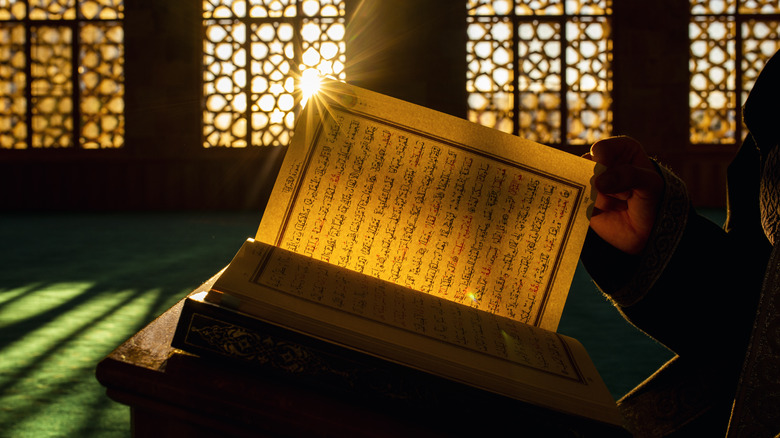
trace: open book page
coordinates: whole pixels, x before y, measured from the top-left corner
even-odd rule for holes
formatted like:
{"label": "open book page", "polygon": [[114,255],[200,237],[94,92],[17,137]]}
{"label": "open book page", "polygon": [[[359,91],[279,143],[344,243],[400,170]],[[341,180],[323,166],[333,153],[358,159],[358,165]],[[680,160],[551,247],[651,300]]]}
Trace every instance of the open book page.
{"label": "open book page", "polygon": [[620,421],[613,399],[581,345],[577,341],[558,334],[445,300],[249,239],[212,288],[224,294],[222,303],[271,323],[480,388],[557,410],[616,424]]}
{"label": "open book page", "polygon": [[557,327],[587,229],[594,164],[588,160],[438,112],[344,84],[331,83],[311,99],[300,118],[257,234],[258,240],[462,304],[554,331]]}

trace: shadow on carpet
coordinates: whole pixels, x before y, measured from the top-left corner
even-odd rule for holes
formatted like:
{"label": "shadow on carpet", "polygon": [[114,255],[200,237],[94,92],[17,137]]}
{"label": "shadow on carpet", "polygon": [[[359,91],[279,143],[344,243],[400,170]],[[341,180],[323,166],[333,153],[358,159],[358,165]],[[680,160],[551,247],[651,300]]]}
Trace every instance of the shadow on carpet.
{"label": "shadow on carpet", "polygon": [[[97,363],[125,340],[227,264],[246,238],[253,236],[261,216],[257,213],[141,213],[137,214],[90,214],[6,215],[0,219],[0,279],[0,437],[77,437],[124,437],[130,434],[130,409],[109,399],[93,375]],[[581,267],[577,270],[559,331],[583,342],[615,398],[624,394],[672,356],[668,351],[627,324],[600,294]]]}

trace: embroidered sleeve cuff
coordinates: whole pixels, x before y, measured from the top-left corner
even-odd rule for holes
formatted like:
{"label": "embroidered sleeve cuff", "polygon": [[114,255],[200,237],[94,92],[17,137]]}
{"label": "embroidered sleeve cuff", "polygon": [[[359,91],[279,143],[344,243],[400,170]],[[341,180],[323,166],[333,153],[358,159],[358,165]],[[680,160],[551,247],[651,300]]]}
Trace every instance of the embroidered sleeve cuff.
{"label": "embroidered sleeve cuff", "polygon": [[610,293],[610,297],[620,306],[627,307],[640,301],[653,286],[665,268],[680,241],[687,222],[690,209],[690,200],[684,182],[667,169],[656,163],[661,173],[665,183],[665,191],[662,199],[657,218],[646,247],[639,257],[635,273],[623,287]]}

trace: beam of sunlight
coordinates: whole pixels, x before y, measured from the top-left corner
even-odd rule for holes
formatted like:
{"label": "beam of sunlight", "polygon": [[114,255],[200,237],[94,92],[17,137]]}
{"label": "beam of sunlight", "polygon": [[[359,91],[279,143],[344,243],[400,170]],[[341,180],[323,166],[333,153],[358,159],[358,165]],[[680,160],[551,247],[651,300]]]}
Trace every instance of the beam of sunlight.
{"label": "beam of sunlight", "polygon": [[[30,318],[71,300],[93,287],[93,283],[83,282],[62,282],[51,284],[35,283],[18,288],[9,292],[4,292],[0,301],[4,306],[0,315],[0,326],[4,326],[13,321],[19,321]],[[13,301],[4,299],[8,296],[17,298]]]}
{"label": "beam of sunlight", "polygon": [[0,255],[0,330],[0,437],[86,436],[125,437],[131,433],[128,407],[108,398],[104,387],[95,379],[95,367],[106,355],[227,263],[246,237],[253,234],[260,212],[245,213],[185,214],[175,213],[133,214],[76,214],[4,215],[0,217],[0,241],[4,245]]}
{"label": "beam of sunlight", "polygon": [[2,319],[3,309],[13,304],[17,300],[22,299],[32,292],[43,287],[45,283],[41,282],[34,282],[24,285],[23,287],[9,288],[0,288],[0,328],[3,321]]}
{"label": "beam of sunlight", "polygon": [[[0,413],[0,429],[12,436],[45,436],[53,430],[69,431],[71,436],[81,436],[80,432],[90,429],[100,429],[102,435],[108,430],[120,436],[126,434],[129,423],[125,406],[110,402],[94,376],[95,365],[113,349],[146,323],[150,315],[159,312],[160,295],[170,295],[170,291],[160,289],[140,290],[115,290],[90,283],[61,282],[49,284],[18,299],[0,312],[0,325],[20,334],[16,340],[4,333],[2,356],[0,363]],[[64,406],[81,406],[86,407],[63,415]],[[67,424],[51,425],[50,418],[67,419]],[[90,406],[99,407],[99,411],[86,408]],[[99,417],[101,424],[94,424]]]}
{"label": "beam of sunlight", "polygon": [[[307,75],[301,77],[301,91],[309,93],[308,97],[304,94],[297,110],[296,119],[306,117],[304,123],[308,126],[317,126],[314,122],[317,117],[322,124],[327,124],[329,119],[338,124],[337,118],[333,115],[332,103],[348,107],[353,106],[356,102],[356,97],[348,85],[332,77],[321,76],[316,70],[312,69],[310,73],[303,72]],[[304,131],[309,138],[314,135],[316,130],[308,129]],[[311,138],[303,139],[307,145]]]}
{"label": "beam of sunlight", "polygon": [[301,74],[300,87],[302,94],[302,106],[305,106],[309,99],[310,98],[319,91],[321,83],[321,78],[318,71],[315,69],[307,69]]}

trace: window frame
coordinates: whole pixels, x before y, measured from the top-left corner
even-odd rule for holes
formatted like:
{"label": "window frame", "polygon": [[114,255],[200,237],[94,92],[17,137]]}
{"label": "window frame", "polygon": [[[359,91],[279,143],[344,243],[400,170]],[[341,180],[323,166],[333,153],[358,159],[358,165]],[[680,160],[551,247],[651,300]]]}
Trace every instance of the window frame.
{"label": "window frame", "polygon": [[[294,1],[290,2],[295,9],[294,15],[285,15],[284,10],[278,15],[259,17],[252,17],[247,13],[243,16],[217,17],[206,17],[205,5],[208,0],[204,0],[201,7],[201,40],[203,44],[201,54],[201,76],[200,99],[202,112],[200,121],[201,149],[208,150],[249,150],[268,147],[287,146],[283,141],[276,144],[253,144],[253,134],[264,135],[253,129],[253,115],[264,111],[253,111],[252,106],[259,103],[252,101],[254,93],[252,89],[252,64],[258,61],[250,56],[253,42],[251,26],[266,24],[277,25],[281,23],[292,25],[293,31],[289,43],[293,44],[293,57],[285,59],[290,69],[284,76],[285,80],[291,77],[294,83],[292,92],[294,103],[288,113],[292,113],[293,122],[282,128],[282,133],[274,135],[276,137],[285,135],[290,138],[301,107],[301,67],[304,66],[303,56],[307,48],[302,34],[304,23],[308,21],[341,22],[342,26],[347,26],[346,0],[332,0],[320,1],[320,11],[325,6],[331,5],[338,10],[338,15],[306,14],[304,1]],[[233,112],[234,117],[243,118],[245,125],[244,146],[236,146],[217,144],[209,144],[206,133],[207,117],[207,100],[215,94],[206,94],[208,67],[205,59],[214,55],[206,52],[207,27],[210,23],[241,24],[245,26],[244,40],[241,47],[245,55],[245,64],[240,69],[245,71],[246,79],[241,91],[245,95],[246,107],[243,112]],[[341,46],[338,57],[345,58],[346,37],[344,35],[340,41],[335,42]],[[344,80],[346,62],[343,62],[337,79]],[[237,119],[233,119],[230,129],[235,125]],[[233,143],[240,137],[233,135]],[[270,123],[263,129],[269,129]]]}
{"label": "window frame", "polygon": [[[24,36],[22,47],[24,59],[23,73],[25,78],[24,92],[25,110],[21,117],[26,125],[25,130],[24,147],[0,148],[0,153],[7,154],[25,153],[29,154],[68,155],[112,153],[126,148],[127,140],[126,119],[125,64],[126,60],[124,31],[125,21],[125,8],[123,0],[118,0],[116,16],[109,18],[94,17],[90,18],[85,17],[82,11],[82,0],[76,0],[69,7],[73,12],[66,11],[58,18],[31,18],[33,7],[27,0],[23,0],[19,3],[25,8],[22,18],[13,17],[12,5],[6,10],[11,15],[0,19],[0,25],[10,27],[14,25],[23,26]],[[120,145],[109,147],[85,147],[82,141],[84,124],[81,107],[84,95],[82,95],[81,54],[82,50],[81,29],[87,23],[115,23],[122,27],[123,36],[120,48],[120,63],[122,68],[120,86],[122,90],[122,112],[118,114],[121,137]],[[67,115],[71,122],[70,132],[62,135],[69,139],[70,143],[65,146],[35,146],[35,99],[39,98],[34,93],[33,63],[34,29],[46,27],[68,29],[70,33],[69,52],[70,67],[68,80],[70,88],[68,95],[71,101],[70,111]],[[15,144],[20,143],[17,138]]]}
{"label": "window frame", "polygon": [[[745,26],[752,21],[776,22],[780,33],[780,7],[776,13],[758,13],[754,11],[746,12],[744,5],[747,0],[732,0],[731,7],[727,6],[725,11],[696,13],[696,9],[703,9],[707,7],[701,4],[703,0],[690,0],[691,11],[689,29],[690,70],[691,80],[689,87],[689,102],[693,99],[694,90],[693,77],[697,72],[693,70],[696,62],[693,46],[695,41],[691,39],[692,26],[698,21],[722,22],[733,25],[733,53],[734,73],[734,90],[707,89],[707,93],[714,91],[723,91],[733,93],[733,101],[721,112],[722,119],[729,120],[734,124],[733,136],[725,141],[696,141],[694,137],[697,133],[694,129],[694,107],[689,103],[689,142],[692,147],[716,148],[720,147],[731,148],[736,148],[744,141],[747,131],[743,121],[743,106],[755,78],[745,77],[748,71],[745,67],[746,41]],[[780,35],[776,41],[776,52],[780,47]],[[754,72],[756,76],[760,72],[760,68]]]}
{"label": "window frame", "polygon": [[[468,12],[466,27],[477,21],[486,21],[497,22],[501,19],[507,20],[512,27],[511,39],[509,43],[512,60],[512,78],[508,85],[511,90],[513,102],[510,110],[512,114],[512,135],[522,135],[520,119],[523,111],[521,104],[520,74],[518,72],[520,37],[517,32],[520,25],[546,22],[556,23],[561,32],[559,39],[560,53],[556,59],[561,64],[558,74],[560,78],[559,90],[551,91],[558,94],[560,104],[557,110],[559,114],[558,126],[552,127],[558,132],[559,141],[548,141],[541,139],[533,139],[547,145],[576,153],[582,153],[590,147],[587,139],[574,143],[569,137],[571,127],[569,94],[572,88],[567,79],[568,69],[573,68],[567,59],[571,43],[567,37],[568,28],[571,23],[604,20],[606,49],[605,55],[607,59],[603,79],[607,89],[603,92],[607,100],[604,125],[599,125],[604,132],[604,137],[613,133],[613,96],[612,41],[613,37],[611,29],[613,17],[611,0],[603,1],[603,10],[590,13],[586,4],[574,3],[580,8],[576,11],[570,11],[573,5],[566,1],[561,3],[549,2],[548,8],[560,8],[560,11],[536,10],[526,14],[517,14],[517,7],[511,7],[504,14],[480,14],[476,11],[485,4],[491,4],[491,0],[470,0],[466,3],[477,1]],[[473,93],[468,88],[473,74],[472,70],[467,70],[467,94]],[[466,105],[469,118],[475,121],[471,114],[474,110],[467,100]],[[512,6],[516,6],[523,2],[512,0]],[[467,61],[473,54],[467,51]],[[597,0],[594,4],[602,3]],[[469,43],[474,42],[469,38]]]}

